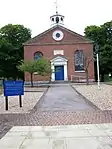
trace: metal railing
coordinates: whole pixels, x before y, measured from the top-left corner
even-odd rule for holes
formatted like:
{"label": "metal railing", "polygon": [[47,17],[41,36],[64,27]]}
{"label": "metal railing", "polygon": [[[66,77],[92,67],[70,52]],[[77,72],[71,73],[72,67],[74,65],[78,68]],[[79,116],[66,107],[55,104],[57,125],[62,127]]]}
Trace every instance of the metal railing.
{"label": "metal railing", "polygon": [[86,82],[86,76],[81,76],[71,75],[71,82]]}

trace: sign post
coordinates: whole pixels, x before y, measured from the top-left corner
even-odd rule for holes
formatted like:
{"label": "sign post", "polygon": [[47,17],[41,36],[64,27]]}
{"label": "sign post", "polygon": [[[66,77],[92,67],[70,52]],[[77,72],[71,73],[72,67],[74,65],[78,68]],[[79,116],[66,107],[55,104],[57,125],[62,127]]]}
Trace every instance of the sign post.
{"label": "sign post", "polygon": [[4,81],[4,93],[6,105],[5,106],[6,110],[8,110],[8,96],[19,96],[19,104],[21,108],[22,106],[22,95],[24,95],[24,85],[23,81]]}
{"label": "sign post", "polygon": [[22,97],[23,96],[19,95],[19,104],[21,108],[22,106]]}
{"label": "sign post", "polygon": [[5,103],[6,101],[5,107],[6,105],[6,110],[8,110],[8,96],[6,96],[5,99],[6,100]]}

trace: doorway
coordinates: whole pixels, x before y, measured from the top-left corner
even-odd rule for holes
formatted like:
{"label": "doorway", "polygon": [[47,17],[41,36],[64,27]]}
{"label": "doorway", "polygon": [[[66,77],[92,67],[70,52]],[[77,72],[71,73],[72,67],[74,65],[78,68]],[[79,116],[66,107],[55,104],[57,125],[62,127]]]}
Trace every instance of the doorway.
{"label": "doorway", "polygon": [[64,80],[64,66],[55,66],[55,80]]}

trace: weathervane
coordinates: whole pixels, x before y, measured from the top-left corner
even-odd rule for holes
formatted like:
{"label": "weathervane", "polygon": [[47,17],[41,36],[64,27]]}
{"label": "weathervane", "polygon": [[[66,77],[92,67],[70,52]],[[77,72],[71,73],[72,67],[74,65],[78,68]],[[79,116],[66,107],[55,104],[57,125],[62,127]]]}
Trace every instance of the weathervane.
{"label": "weathervane", "polygon": [[57,0],[55,1],[56,9],[56,14],[58,14],[58,1]]}
{"label": "weathervane", "polygon": [[56,14],[51,16],[50,18],[51,22],[52,27],[53,26],[56,25],[60,25],[58,24],[63,25],[64,25],[64,16],[59,14],[58,9],[58,0],[54,0],[54,2],[56,10]]}

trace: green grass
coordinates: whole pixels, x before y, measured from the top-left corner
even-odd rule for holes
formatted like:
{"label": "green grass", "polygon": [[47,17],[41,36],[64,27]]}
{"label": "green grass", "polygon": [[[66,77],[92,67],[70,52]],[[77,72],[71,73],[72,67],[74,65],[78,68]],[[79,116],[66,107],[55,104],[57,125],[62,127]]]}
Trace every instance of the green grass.
{"label": "green grass", "polygon": [[112,77],[110,77],[107,75],[105,75],[104,78],[105,82],[107,82],[112,83]]}
{"label": "green grass", "polygon": [[108,75],[105,75],[105,82],[104,83],[108,85],[111,85],[112,87],[112,76],[110,79]]}
{"label": "green grass", "polygon": [[3,92],[3,88],[4,87],[0,86],[0,94],[4,93]]}

